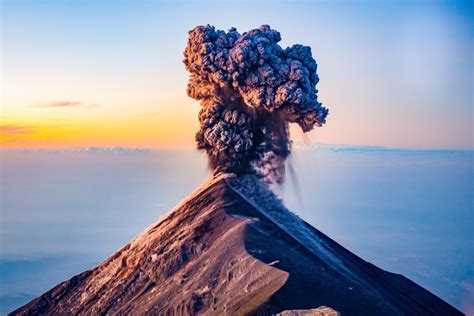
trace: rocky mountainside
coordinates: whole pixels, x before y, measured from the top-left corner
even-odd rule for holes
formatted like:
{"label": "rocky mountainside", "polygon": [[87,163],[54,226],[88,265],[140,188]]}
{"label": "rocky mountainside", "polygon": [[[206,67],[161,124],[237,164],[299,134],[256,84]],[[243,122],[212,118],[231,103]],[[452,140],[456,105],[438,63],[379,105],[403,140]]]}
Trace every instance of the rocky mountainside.
{"label": "rocky mountainside", "polygon": [[12,315],[107,314],[199,315],[243,315],[248,314],[269,315],[291,310],[313,309],[322,306],[328,306],[344,315],[463,315],[459,311],[431,293],[401,275],[387,272],[359,258],[287,210],[265,185],[252,175],[238,176],[217,173],[180,204],[98,266],[60,284],[12,313]]}

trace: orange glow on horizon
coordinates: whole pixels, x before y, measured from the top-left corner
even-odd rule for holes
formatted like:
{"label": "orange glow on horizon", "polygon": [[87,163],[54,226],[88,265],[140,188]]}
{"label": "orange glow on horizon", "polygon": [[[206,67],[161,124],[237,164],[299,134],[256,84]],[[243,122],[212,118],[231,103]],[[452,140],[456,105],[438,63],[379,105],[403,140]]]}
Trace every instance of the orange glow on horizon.
{"label": "orange glow on horizon", "polygon": [[7,121],[3,118],[0,124],[0,147],[5,149],[24,148],[66,148],[95,146],[100,147],[111,147],[115,146],[149,148],[159,147],[172,148],[190,147],[194,145],[194,134],[198,127],[197,120],[192,115],[178,116],[178,113],[170,113],[161,117],[129,117],[115,118],[105,121],[93,120],[48,121],[32,120],[26,121],[12,120]]}

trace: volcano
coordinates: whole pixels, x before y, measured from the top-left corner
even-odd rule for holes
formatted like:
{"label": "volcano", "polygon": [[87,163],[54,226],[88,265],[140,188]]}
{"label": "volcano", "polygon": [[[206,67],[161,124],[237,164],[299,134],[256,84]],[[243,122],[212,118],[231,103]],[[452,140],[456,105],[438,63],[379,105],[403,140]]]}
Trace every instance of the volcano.
{"label": "volcano", "polygon": [[[11,315],[62,315],[66,314],[97,315],[111,314],[156,315],[268,315],[276,314],[293,315],[291,309],[308,316],[303,310],[314,310],[321,306],[328,306],[343,315],[463,315],[459,311],[433,294],[401,275],[387,272],[356,256],[286,209],[269,188],[254,175],[237,175],[226,173],[219,173],[214,175],[176,207],[99,265],[62,283],[15,311]],[[327,315],[319,312],[312,315]]]}

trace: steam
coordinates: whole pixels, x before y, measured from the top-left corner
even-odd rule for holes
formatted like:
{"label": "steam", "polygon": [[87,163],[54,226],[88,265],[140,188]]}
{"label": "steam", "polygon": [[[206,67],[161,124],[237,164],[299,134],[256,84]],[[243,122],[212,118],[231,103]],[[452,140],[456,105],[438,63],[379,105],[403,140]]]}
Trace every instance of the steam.
{"label": "steam", "polygon": [[288,123],[297,123],[305,133],[325,123],[328,111],[317,99],[316,85],[319,81],[316,62],[311,55],[311,47],[296,45],[283,49],[277,43],[281,40],[280,33],[263,24],[260,28],[240,34],[233,27],[227,32],[216,29],[211,25],[197,27],[190,31],[183,62],[190,75],[187,92],[190,97],[200,101],[202,108],[199,114],[200,128],[196,135],[198,148],[206,151],[212,168],[219,170],[239,173],[254,172],[269,182],[278,183],[283,182],[285,161],[290,153],[291,142],[289,138]]}

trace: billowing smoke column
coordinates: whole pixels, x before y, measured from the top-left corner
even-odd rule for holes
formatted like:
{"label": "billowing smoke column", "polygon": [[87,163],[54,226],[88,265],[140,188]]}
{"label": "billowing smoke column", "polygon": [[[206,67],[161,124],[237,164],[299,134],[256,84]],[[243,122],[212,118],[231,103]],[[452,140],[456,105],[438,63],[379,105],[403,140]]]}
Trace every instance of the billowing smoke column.
{"label": "billowing smoke column", "polygon": [[263,177],[267,182],[283,182],[285,160],[290,153],[288,123],[297,123],[305,133],[325,123],[328,111],[317,99],[316,85],[319,81],[316,62],[311,55],[311,50],[309,46],[296,45],[283,49],[277,44],[281,40],[280,33],[263,24],[260,28],[240,34],[233,28],[226,32],[209,25],[197,27],[190,31],[183,62],[190,75],[187,92],[190,97],[200,101],[202,108],[199,114],[200,128],[196,135],[198,148],[206,151],[212,168],[237,173],[254,172]]}

